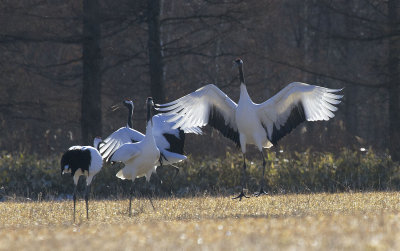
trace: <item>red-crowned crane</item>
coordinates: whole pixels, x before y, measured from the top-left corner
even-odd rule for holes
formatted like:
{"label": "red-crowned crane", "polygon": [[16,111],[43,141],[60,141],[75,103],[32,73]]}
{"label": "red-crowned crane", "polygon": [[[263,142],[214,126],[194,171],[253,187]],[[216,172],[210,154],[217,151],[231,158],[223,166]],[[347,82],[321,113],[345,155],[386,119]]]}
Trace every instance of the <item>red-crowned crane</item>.
{"label": "red-crowned crane", "polygon": [[262,148],[269,148],[290,132],[298,125],[305,121],[329,120],[334,117],[334,113],[337,109],[334,105],[340,104],[341,95],[334,94],[342,89],[330,89],[298,82],[293,82],[284,88],[274,96],[260,104],[254,103],[247,92],[243,71],[243,62],[240,58],[235,61],[239,69],[240,89],[240,96],[238,104],[233,101],[215,85],[209,84],[189,94],[169,103],[156,105],[156,109],[169,115],[176,115],[168,121],[176,123],[174,128],[186,128],[201,127],[208,124],[218,130],[225,136],[240,146],[243,154],[243,172],[241,193],[233,199],[248,197],[243,193],[246,165],[246,144],[254,144],[261,153],[263,162],[263,172],[260,191],[256,195],[258,196],[265,193],[263,188],[265,181],[264,175],[266,163]]}
{"label": "red-crowned crane", "polygon": [[[179,128],[173,129],[175,123],[166,121],[174,116],[173,115],[157,114],[152,117],[153,126],[152,129],[152,133],[155,139],[156,144],[160,151],[160,165],[171,165],[176,168],[177,174],[179,171],[178,167],[172,164],[188,159],[184,154],[184,150],[185,133],[195,132],[196,133],[201,133],[201,131],[198,127],[188,128],[184,131]],[[110,156],[121,146],[126,143],[133,143],[141,141],[145,136],[144,134],[132,128],[132,116],[134,108],[134,104],[132,100],[125,100],[121,103],[128,109],[128,114],[127,125],[118,129],[101,142],[99,151],[106,161],[110,161]]]}
{"label": "red-crowned crane", "polygon": [[133,192],[133,181],[138,177],[145,176],[147,181],[149,181],[152,174],[156,171],[156,167],[160,157],[160,151],[156,143],[153,133],[153,125],[152,112],[154,108],[153,98],[147,98],[146,105],[147,103],[147,121],[146,132],[144,136],[140,141],[133,143],[125,143],[117,149],[114,152],[108,159],[112,162],[121,162],[126,165],[115,175],[122,180],[127,179],[132,180],[132,188],[129,201],[129,216],[131,216],[131,204]]}
{"label": "red-crowned crane", "polygon": [[88,203],[90,188],[91,183],[94,177],[101,169],[103,164],[103,160],[98,150],[99,143],[101,142],[101,138],[97,136],[94,140],[94,147],[90,146],[73,146],[68,149],[63,155],[61,159],[61,174],[70,173],[73,178],[74,182],[73,201],[74,208],[74,212],[73,217],[75,223],[76,199],[76,194],[77,186],[80,176],[86,176],[86,186],[85,195],[87,219],[89,219],[88,208]]}

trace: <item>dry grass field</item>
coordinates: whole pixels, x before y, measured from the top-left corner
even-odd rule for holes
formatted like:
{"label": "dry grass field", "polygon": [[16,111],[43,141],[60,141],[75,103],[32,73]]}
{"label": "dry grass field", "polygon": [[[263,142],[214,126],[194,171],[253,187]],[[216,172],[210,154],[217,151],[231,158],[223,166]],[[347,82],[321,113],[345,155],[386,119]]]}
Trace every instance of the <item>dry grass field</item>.
{"label": "dry grass field", "polygon": [[134,200],[134,214],[131,218],[127,216],[128,201],[111,201],[103,200],[90,202],[90,221],[85,220],[85,202],[80,200],[77,206],[77,223],[72,223],[72,201],[52,202],[0,202],[0,250],[75,250],[79,248],[87,250],[204,250],[400,250],[400,193],[388,192],[374,193],[311,194],[307,195],[278,195],[234,201],[227,197],[206,197],[154,199],[155,212],[147,199]]}

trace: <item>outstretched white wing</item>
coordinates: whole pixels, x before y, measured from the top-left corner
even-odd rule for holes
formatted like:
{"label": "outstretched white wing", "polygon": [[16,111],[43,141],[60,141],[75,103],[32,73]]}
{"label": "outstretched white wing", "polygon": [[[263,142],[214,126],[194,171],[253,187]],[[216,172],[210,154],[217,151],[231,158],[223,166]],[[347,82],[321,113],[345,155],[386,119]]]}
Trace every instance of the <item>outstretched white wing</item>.
{"label": "outstretched white wing", "polygon": [[187,95],[169,103],[156,105],[156,109],[167,114],[174,114],[174,117],[167,121],[176,123],[172,128],[180,128],[184,130],[195,127],[199,128],[208,124],[221,132],[226,137],[232,140],[237,144],[239,144],[239,135],[235,119],[235,113],[237,104],[230,99],[226,94],[213,84],[209,84]]}
{"label": "outstretched white wing", "polygon": [[144,137],[145,136],[141,133],[135,130],[128,127],[122,127],[113,133],[109,136],[102,142],[100,143],[99,148],[100,153],[104,160],[109,161],[111,155],[120,147],[124,144],[127,143],[133,143],[141,141]]}
{"label": "outstretched white wing", "polygon": [[328,120],[334,117],[334,112],[338,109],[334,105],[340,104],[340,100],[343,96],[332,93],[341,91],[341,89],[330,89],[318,86],[297,82],[293,82],[287,86],[274,96],[268,100],[262,103],[257,105],[257,113],[263,126],[266,130],[269,141],[273,144],[276,144],[278,140],[290,132],[303,121],[309,121]]}

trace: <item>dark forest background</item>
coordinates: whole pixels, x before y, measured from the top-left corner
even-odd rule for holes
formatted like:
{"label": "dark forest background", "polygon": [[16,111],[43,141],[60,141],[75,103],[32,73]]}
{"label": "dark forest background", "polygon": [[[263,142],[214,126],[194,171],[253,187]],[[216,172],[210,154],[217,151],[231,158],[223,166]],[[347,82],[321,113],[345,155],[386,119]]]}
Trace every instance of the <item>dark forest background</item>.
{"label": "dark forest background", "polygon": [[[389,151],[394,160],[400,159],[399,49],[400,41],[399,1],[349,0],[266,0],[197,0],[193,1],[93,0],[52,1],[34,0],[0,0],[0,147],[2,151],[47,154],[58,154],[74,144],[91,144],[93,137],[99,135],[105,137],[126,123],[127,111],[122,109],[113,112],[111,106],[128,98],[135,101],[134,128],[143,131],[145,122],[145,98],[152,95],[157,103],[175,99],[208,83],[214,83],[237,102],[239,95],[237,69],[233,67],[233,59],[242,57],[249,93],[255,102],[263,102],[291,82],[298,81],[334,88],[343,88],[344,98],[334,119],[327,122],[305,123],[280,142],[280,147],[301,151],[307,149],[336,152],[343,148],[359,149],[372,147],[378,152]],[[234,144],[209,129],[205,129],[206,136],[187,136],[186,152],[198,156],[217,156],[226,153],[226,144],[234,150]]]}

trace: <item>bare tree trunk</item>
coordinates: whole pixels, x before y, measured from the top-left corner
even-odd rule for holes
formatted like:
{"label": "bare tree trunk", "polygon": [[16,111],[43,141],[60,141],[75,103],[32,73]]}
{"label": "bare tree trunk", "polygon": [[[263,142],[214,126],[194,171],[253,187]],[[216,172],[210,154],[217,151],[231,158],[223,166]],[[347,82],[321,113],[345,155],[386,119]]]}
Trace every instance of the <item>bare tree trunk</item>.
{"label": "bare tree trunk", "polygon": [[101,135],[102,129],[101,102],[101,65],[102,61],[100,45],[101,34],[100,25],[99,5],[98,0],[83,0],[83,43],[82,47],[83,59],[83,81],[81,105],[81,125],[82,139],[84,144],[91,144],[94,137]]}
{"label": "bare tree trunk", "polygon": [[[357,87],[351,84],[346,86],[344,90],[344,103],[343,101],[345,107],[344,111],[345,115],[345,123],[346,129],[349,135],[356,135],[360,136],[358,129],[358,118],[359,114],[357,110],[358,104],[357,105],[358,91],[359,91]],[[350,62],[351,58],[351,52],[350,47],[351,40],[347,41],[344,41],[343,47],[345,52],[344,55],[344,61],[346,64],[347,69],[352,70],[352,67]],[[349,17],[345,17],[345,30],[346,34],[350,34],[352,25],[352,19]],[[345,1],[345,9],[350,10],[353,8],[353,1]],[[353,141],[354,143],[353,138],[348,137],[348,142],[349,146]]]}
{"label": "bare tree trunk", "polygon": [[157,103],[161,103],[165,101],[164,91],[163,70],[163,64],[162,49],[160,33],[160,0],[152,0],[148,2],[148,11],[147,15],[148,19],[148,48],[149,62],[150,82],[150,86],[151,94],[154,99]]}
{"label": "bare tree trunk", "polygon": [[[389,150],[391,155],[394,160],[400,160],[400,111],[399,94],[400,96],[399,87],[400,82],[399,73],[399,52],[400,45],[398,36],[393,36],[389,39],[388,58],[389,88],[389,136]],[[398,0],[388,0],[388,12],[389,34],[395,34],[398,30],[399,22],[398,17],[398,13],[399,4]]]}

